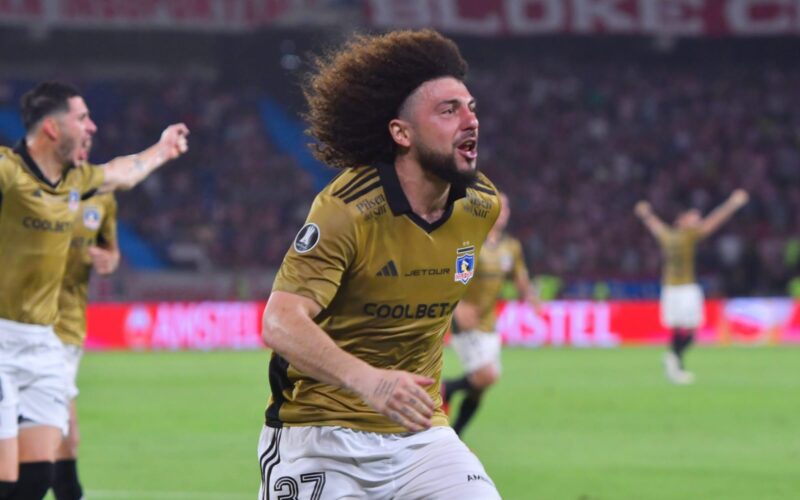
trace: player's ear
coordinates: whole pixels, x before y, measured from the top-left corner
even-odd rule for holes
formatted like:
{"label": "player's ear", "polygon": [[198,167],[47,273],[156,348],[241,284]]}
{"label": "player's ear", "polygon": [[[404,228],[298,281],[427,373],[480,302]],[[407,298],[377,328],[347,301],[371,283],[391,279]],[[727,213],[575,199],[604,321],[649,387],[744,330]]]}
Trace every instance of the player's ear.
{"label": "player's ear", "polygon": [[60,133],[60,127],[56,118],[52,115],[44,118],[41,123],[40,127],[43,132],[49,139],[54,140],[58,140]]}
{"label": "player's ear", "polygon": [[389,132],[394,142],[400,146],[407,148],[411,146],[410,131],[410,124],[402,119],[396,118],[389,122]]}

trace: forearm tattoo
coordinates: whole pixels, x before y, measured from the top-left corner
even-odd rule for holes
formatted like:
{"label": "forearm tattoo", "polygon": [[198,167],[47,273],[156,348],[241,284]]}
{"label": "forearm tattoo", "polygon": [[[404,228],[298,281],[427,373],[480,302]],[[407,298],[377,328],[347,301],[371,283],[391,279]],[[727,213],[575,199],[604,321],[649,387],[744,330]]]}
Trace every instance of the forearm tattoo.
{"label": "forearm tattoo", "polygon": [[146,166],[143,160],[137,155],[134,159],[134,169],[137,171],[144,171],[146,167]]}

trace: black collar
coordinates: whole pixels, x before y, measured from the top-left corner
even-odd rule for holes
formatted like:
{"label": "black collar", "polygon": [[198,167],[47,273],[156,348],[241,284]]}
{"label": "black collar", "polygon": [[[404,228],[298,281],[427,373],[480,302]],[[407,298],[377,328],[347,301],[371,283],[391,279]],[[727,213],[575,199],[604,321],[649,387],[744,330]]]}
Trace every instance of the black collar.
{"label": "black collar", "polygon": [[412,211],[411,205],[402,189],[396,170],[395,166],[387,163],[378,163],[377,168],[379,175],[387,200],[389,206],[395,216],[406,215],[416,224],[429,233],[436,229],[447,221],[452,213],[453,206],[457,200],[466,197],[466,186],[462,185],[451,184],[445,211],[440,219],[432,223],[427,222],[418,215]]}
{"label": "black collar", "polygon": [[61,178],[55,183],[50,182],[44,175],[40,168],[30,155],[25,139],[24,138],[19,140],[12,150],[21,157],[25,165],[32,174],[40,180],[53,188],[56,188],[66,176],[68,172],[74,166],[70,165],[62,172]]}

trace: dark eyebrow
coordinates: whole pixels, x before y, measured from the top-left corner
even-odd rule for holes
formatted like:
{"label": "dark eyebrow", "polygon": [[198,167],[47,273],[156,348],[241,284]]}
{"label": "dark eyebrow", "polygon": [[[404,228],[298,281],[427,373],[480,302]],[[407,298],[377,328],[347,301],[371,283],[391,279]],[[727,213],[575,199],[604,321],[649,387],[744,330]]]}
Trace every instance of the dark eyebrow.
{"label": "dark eyebrow", "polygon": [[[443,105],[447,105],[460,106],[461,104],[461,100],[457,99],[450,99],[442,101],[436,106],[438,107]],[[467,106],[470,107],[474,107],[476,104],[476,100],[477,99],[473,98],[467,102]]]}

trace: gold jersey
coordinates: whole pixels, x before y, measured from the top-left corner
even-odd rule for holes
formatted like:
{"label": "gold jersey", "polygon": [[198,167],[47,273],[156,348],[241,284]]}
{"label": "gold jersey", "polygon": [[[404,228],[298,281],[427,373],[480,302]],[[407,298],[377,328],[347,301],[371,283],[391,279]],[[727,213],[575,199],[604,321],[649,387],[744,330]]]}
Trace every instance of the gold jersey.
{"label": "gold jersey", "polygon": [[478,329],[483,332],[494,332],[496,319],[495,307],[497,298],[503,284],[508,279],[514,279],[523,273],[527,276],[527,270],[520,242],[516,239],[504,234],[497,242],[493,243],[486,241],[481,249],[475,276],[462,300],[475,305],[479,312],[479,322]]}
{"label": "gold jersey", "polygon": [[65,170],[60,181],[55,184],[50,183],[28,153],[26,144],[22,141],[13,149],[0,146],[0,264],[4,270],[0,274],[0,318],[22,323],[46,325],[54,325],[58,314],[57,300],[63,276],[74,223],[82,196],[100,187],[104,179],[103,168],[85,164]]}
{"label": "gold jersey", "polygon": [[663,276],[662,281],[664,285],[679,285],[696,283],[695,268],[695,257],[696,245],[699,239],[699,235],[696,229],[669,229],[658,237],[662,251],[663,259]]}
{"label": "gold jersey", "polygon": [[116,221],[117,205],[113,193],[107,193],[92,196],[82,202],[75,221],[63,280],[58,300],[59,316],[54,328],[56,333],[63,343],[82,346],[86,336],[86,310],[89,281],[92,263],[87,250],[91,246],[117,246],[117,230]]}
{"label": "gold jersey", "polygon": [[[433,378],[437,382],[426,389],[438,407],[432,420],[435,426],[447,426],[447,419],[442,410],[439,390],[442,362],[443,337],[448,328],[453,310],[465,292],[474,274],[478,252],[499,212],[499,200],[494,187],[482,174],[469,189],[451,187],[445,215],[436,223],[428,223],[413,213],[400,185],[394,165],[349,169],[334,179],[315,199],[305,224],[297,235],[278,272],[272,289],[311,298],[323,308],[315,321],[342,349],[378,368],[403,370]],[[266,411],[266,424],[270,426],[340,426],[373,432],[405,432],[404,428],[375,411],[356,395],[348,390],[319,382],[298,370],[278,354],[273,352],[269,369],[272,395]]]}

